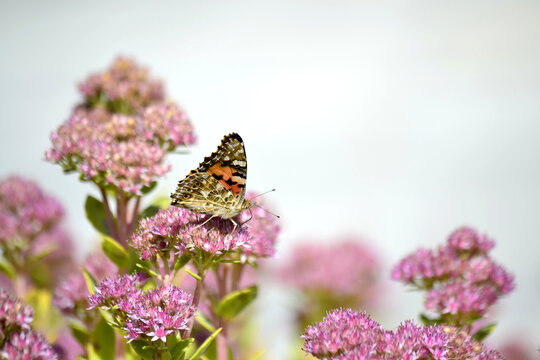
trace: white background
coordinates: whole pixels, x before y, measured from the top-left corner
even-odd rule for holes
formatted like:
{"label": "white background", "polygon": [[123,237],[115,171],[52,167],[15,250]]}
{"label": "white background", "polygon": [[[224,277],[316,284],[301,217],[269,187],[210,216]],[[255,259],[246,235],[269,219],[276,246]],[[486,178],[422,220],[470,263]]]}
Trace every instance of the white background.
{"label": "white background", "polygon": [[[76,175],[63,176],[60,167],[42,161],[50,133],[67,118],[73,105],[81,99],[75,85],[90,73],[106,68],[117,54],[125,54],[150,67],[153,75],[164,79],[169,96],[184,107],[194,123],[199,140],[189,155],[174,155],[169,158],[174,170],[160,184],[163,195],[172,191],[176,182],[216,147],[223,135],[234,130],[244,137],[249,161],[248,189],[262,191],[275,187],[279,190],[266,197],[282,217],[281,258],[298,238],[329,241],[341,234],[360,234],[374,243],[385,259],[383,281],[387,281],[389,309],[377,319],[390,329],[406,318],[415,318],[421,307],[421,297],[386,279],[393,263],[419,246],[436,246],[456,227],[468,223],[498,240],[493,256],[516,276],[517,289],[499,304],[495,316],[500,325],[491,337],[493,344],[525,333],[532,351],[540,346],[539,289],[540,147],[540,1],[271,1],[98,1],[87,2],[67,1],[0,1],[0,177],[17,172],[39,181],[47,191],[59,197],[68,211],[68,227],[80,245],[80,256],[92,247],[97,238],[84,218],[83,203],[92,186],[78,182]],[[268,357],[281,357],[279,342],[271,333],[281,325],[265,325],[260,336],[267,339]]]}

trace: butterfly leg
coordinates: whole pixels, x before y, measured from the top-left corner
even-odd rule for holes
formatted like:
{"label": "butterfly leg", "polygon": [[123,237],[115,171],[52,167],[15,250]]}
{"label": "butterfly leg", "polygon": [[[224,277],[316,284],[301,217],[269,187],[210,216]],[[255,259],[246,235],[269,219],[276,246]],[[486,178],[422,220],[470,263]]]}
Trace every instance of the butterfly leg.
{"label": "butterfly leg", "polygon": [[233,229],[231,233],[232,235],[238,226],[238,224],[231,218],[230,220],[234,225]]}
{"label": "butterfly leg", "polygon": [[196,226],[192,229],[192,231],[204,225],[209,222],[212,218],[216,217],[218,215],[212,215],[211,217],[206,220],[202,223]]}

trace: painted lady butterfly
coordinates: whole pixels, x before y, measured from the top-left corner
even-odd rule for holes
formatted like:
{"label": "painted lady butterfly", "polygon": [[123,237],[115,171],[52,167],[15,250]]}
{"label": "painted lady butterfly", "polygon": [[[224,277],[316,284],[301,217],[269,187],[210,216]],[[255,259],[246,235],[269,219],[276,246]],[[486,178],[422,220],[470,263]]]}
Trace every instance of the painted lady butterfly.
{"label": "painted lady butterfly", "polygon": [[213,215],[210,219],[217,216],[226,219],[230,219],[236,225],[232,217],[238,215],[242,210],[251,208],[255,203],[245,198],[247,170],[247,163],[245,150],[242,138],[236,132],[225,136],[215,152],[204,158],[197,169],[192,170],[183,180],[179,181],[176,191],[171,194],[171,205],[185,208],[197,213]]}

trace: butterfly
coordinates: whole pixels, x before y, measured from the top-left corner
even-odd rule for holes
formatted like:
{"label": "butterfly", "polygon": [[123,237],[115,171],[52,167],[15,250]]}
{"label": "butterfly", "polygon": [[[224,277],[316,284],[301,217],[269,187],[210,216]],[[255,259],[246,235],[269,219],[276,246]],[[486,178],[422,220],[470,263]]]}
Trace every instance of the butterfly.
{"label": "butterfly", "polygon": [[179,181],[176,191],[171,194],[171,205],[185,208],[194,212],[212,215],[205,223],[216,216],[225,219],[230,219],[234,224],[236,229],[237,224],[232,218],[237,215],[243,210],[251,208],[256,203],[245,198],[247,170],[247,160],[243,140],[237,133],[231,133],[223,138],[216,151],[202,161],[197,168],[191,171],[183,180]]}

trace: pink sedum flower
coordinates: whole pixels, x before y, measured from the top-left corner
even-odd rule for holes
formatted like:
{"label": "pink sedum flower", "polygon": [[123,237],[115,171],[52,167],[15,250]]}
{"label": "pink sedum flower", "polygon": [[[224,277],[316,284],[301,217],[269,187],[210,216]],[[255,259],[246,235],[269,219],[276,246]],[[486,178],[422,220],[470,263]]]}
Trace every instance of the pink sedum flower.
{"label": "pink sedum flower", "polygon": [[132,60],[127,58],[120,57],[115,59],[110,68],[103,72],[94,74],[90,76],[83,82],[79,86],[79,90],[83,93],[86,98],[88,103],[93,104],[97,103],[113,110],[123,110],[136,111],[153,103],[163,101],[164,97],[164,91],[162,82],[158,80],[150,78],[147,69],[140,66]]}
{"label": "pink sedum flower", "polygon": [[130,195],[141,195],[144,188],[150,186],[157,179],[169,171],[170,166],[164,162],[166,154],[179,146],[189,145],[195,142],[192,126],[184,111],[173,103],[165,102],[161,83],[148,78],[147,70],[139,67],[134,61],[119,58],[108,71],[92,76],[80,87],[86,97],[86,102],[75,109],[70,119],[59,127],[51,136],[52,146],[46,153],[46,159],[51,162],[60,164],[66,172],[75,171],[81,173],[82,179],[94,182],[100,186],[112,186]]}
{"label": "pink sedum flower", "polygon": [[64,212],[60,203],[52,197],[44,193],[37,183],[18,176],[12,176],[0,181],[0,250],[9,263],[17,270],[17,276],[26,277],[40,286],[50,286],[55,284],[60,276],[71,269],[73,264],[72,254],[73,250],[72,238],[67,234],[62,226]]}
{"label": "pink sedum flower", "polygon": [[465,227],[457,230],[449,236],[447,244],[439,247],[436,251],[421,249],[405,258],[392,269],[392,278],[410,284],[427,291],[425,304],[427,309],[435,313],[455,315],[457,319],[474,319],[485,314],[492,305],[502,296],[512,291],[514,287],[514,277],[491,259],[488,253],[494,246],[494,242],[484,235],[480,235],[473,229]]}
{"label": "pink sedum flower", "polygon": [[302,350],[320,359],[335,360],[375,359],[380,360],[425,359],[438,359],[442,360],[459,359],[493,360],[504,359],[498,352],[483,349],[482,345],[471,338],[466,334],[454,328],[439,326],[419,326],[410,321],[406,321],[394,331],[385,330],[364,312],[356,312],[349,309],[337,309],[329,312],[323,320],[307,328],[303,336],[305,342]]}
{"label": "pink sedum flower", "polygon": [[31,327],[31,323],[33,320],[33,310],[30,306],[25,304],[23,301],[8,294],[4,289],[0,289],[0,334],[4,334],[12,329],[20,329],[29,330]]}
{"label": "pink sedum flower", "polygon": [[17,176],[13,176],[0,181],[0,226],[0,242],[20,240],[30,241],[44,232],[55,226],[60,222],[64,215],[62,207],[58,201],[44,193],[35,182],[30,181]]}
{"label": "pink sedum flower", "polygon": [[152,217],[140,220],[138,229],[132,237],[130,245],[138,250],[143,260],[151,259],[161,253],[167,254],[174,249],[178,254],[203,252],[217,255],[221,255],[227,252],[246,247],[250,245],[250,235],[242,226],[235,229],[231,221],[215,218],[202,225],[208,219],[208,215],[197,214],[182,208],[170,206],[169,208],[161,210]]}
{"label": "pink sedum flower", "polygon": [[164,286],[145,292],[140,288],[141,282],[140,275],[135,274],[121,276],[114,278],[106,278],[96,286],[96,294],[89,296],[90,309],[97,307],[110,310],[116,314],[116,318],[120,319],[120,325],[124,331],[129,342],[142,337],[151,341],[161,340],[165,342],[168,335],[187,329],[188,324],[194,314],[195,309],[192,305],[192,296],[172,285]]}
{"label": "pink sedum flower", "polygon": [[43,335],[30,331],[22,331],[13,334],[4,344],[2,348],[0,348],[0,358],[12,360],[57,360],[58,357],[52,346],[51,346]]}
{"label": "pink sedum flower", "polygon": [[0,358],[12,360],[55,360],[57,357],[51,346],[47,341],[44,336],[33,331],[30,324],[33,320],[33,309],[21,300],[11,296],[4,290],[0,288]]}

